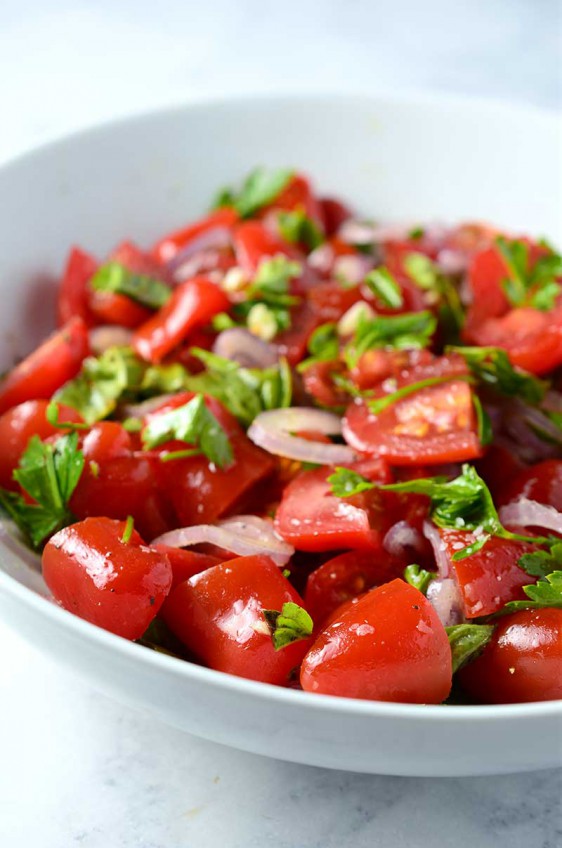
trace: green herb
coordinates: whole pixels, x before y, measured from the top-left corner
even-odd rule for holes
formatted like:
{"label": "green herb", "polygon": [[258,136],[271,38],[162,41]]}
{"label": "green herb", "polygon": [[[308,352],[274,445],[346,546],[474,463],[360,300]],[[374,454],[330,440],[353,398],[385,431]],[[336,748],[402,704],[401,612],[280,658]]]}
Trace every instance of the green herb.
{"label": "green herb", "polygon": [[317,362],[326,361],[330,361],[338,359],[339,353],[339,342],[336,323],[332,322],[328,322],[317,327],[311,335],[308,341],[308,351],[311,355],[296,367],[299,372],[305,371],[309,366]]}
{"label": "green herb", "polygon": [[51,401],[46,410],[46,419],[53,427],[68,430],[79,430],[88,429],[90,425],[81,422],[61,421],[59,420],[60,410],[59,406],[55,401]]}
{"label": "green herb", "polygon": [[38,548],[45,539],[74,520],[68,506],[68,502],[80,478],[84,465],[84,455],[78,448],[78,435],[74,432],[68,435],[61,436],[54,444],[44,442],[36,435],[31,438],[13,475],[24,491],[33,499],[34,503],[30,505],[21,494],[0,490],[0,503],[22,531],[28,536],[34,547]]}
{"label": "green herb", "polygon": [[459,381],[470,382],[470,377],[462,376],[441,375],[443,376],[432,377],[413,383],[404,386],[392,393],[376,399],[368,401],[368,406],[371,412],[375,414],[379,414],[387,408],[408,396],[416,393],[426,388],[451,382],[452,381]]}
{"label": "green herb", "polygon": [[417,564],[411,564],[406,567],[403,575],[405,581],[420,591],[425,595],[430,584],[437,576],[434,572],[427,571]]}
{"label": "green herb", "polygon": [[504,396],[517,397],[532,405],[538,405],[543,399],[548,387],[548,383],[521,369],[514,367],[504,349],[492,347],[453,347],[447,348],[447,352],[452,352],[461,355],[478,381]]}
{"label": "green herb", "polygon": [[484,625],[465,623],[444,628],[447,633],[452,653],[453,673],[455,673],[469,662],[478,656],[491,639],[494,629],[493,625]]}
{"label": "green herb", "polygon": [[397,309],[402,307],[404,302],[401,289],[399,284],[388,268],[384,267],[385,266],[373,269],[365,278],[365,283],[383,305],[393,309]]}
{"label": "green herb", "polygon": [[510,241],[500,235],[496,240],[496,244],[508,269],[509,276],[501,282],[510,304],[516,307],[527,306],[543,311],[551,310],[562,290],[560,285],[556,278],[562,276],[562,257],[551,249],[547,255],[539,257],[530,268],[529,246],[525,242],[516,240]]}
{"label": "green herb", "polygon": [[293,643],[311,637],[313,630],[313,622],[308,612],[294,602],[285,602],[280,612],[275,610],[262,610],[263,615],[269,627],[274,648],[277,651]]}
{"label": "green herb", "polygon": [[128,544],[131,540],[134,529],[134,520],[133,516],[129,515],[127,517],[125,526],[121,540],[124,544]]}
{"label": "green herb", "polygon": [[518,559],[518,564],[527,574],[541,578],[545,578],[548,574],[558,570],[562,570],[562,542],[557,542],[552,545],[549,551],[544,551],[541,550],[524,554]]}
{"label": "green herb", "polygon": [[179,363],[172,363],[164,365],[156,365],[144,366],[145,370],[140,383],[139,390],[144,395],[174,394],[185,389],[187,380],[189,376],[187,370]]}
{"label": "green herb", "polygon": [[292,211],[284,211],[279,213],[277,218],[279,230],[281,235],[287,242],[304,246],[308,251],[312,251],[324,242],[324,236],[320,228],[312,219],[308,217],[303,209],[296,209]]}
{"label": "green herb", "polygon": [[275,322],[277,332],[291,327],[290,307],[300,303],[300,298],[289,294],[290,281],[300,275],[302,271],[301,263],[291,261],[281,254],[261,261],[252,284],[246,290],[246,299],[241,303],[236,304],[233,309],[236,315],[245,318],[254,310],[256,306],[266,307]]}
{"label": "green herb", "polygon": [[488,487],[472,466],[464,463],[461,475],[450,481],[443,477],[425,478],[380,486],[384,490],[420,494],[428,496],[431,500],[430,515],[437,527],[475,532],[476,538],[473,543],[455,553],[452,558],[456,561],[463,559],[480,550],[491,536],[540,544],[550,544],[549,539],[519,535],[505,529],[501,523]]}
{"label": "green herb", "polygon": [[165,305],[171,297],[172,291],[171,287],[160,280],[144,274],[138,274],[131,271],[123,265],[117,262],[109,262],[98,269],[90,281],[90,286],[96,291],[109,292],[126,296],[138,303],[152,309],[158,309]]}
{"label": "green herb", "polygon": [[212,318],[211,323],[212,328],[215,332],[219,332],[239,326],[236,321],[232,319],[225,311],[216,315]]}
{"label": "green herb", "polygon": [[248,426],[261,411],[291,406],[292,388],[292,379],[290,367],[285,359],[281,359],[279,364],[265,369],[246,369],[234,362],[198,348],[193,348],[190,352],[206,366],[205,372],[187,377],[185,388],[191,391],[214,395],[244,426]]}
{"label": "green herb", "polygon": [[55,395],[55,402],[77,409],[86,424],[90,425],[106,417],[113,412],[118,402],[125,393],[138,391],[142,382],[145,367],[129,347],[111,347],[98,358],[90,357],[85,359],[80,374],[61,388]]}
{"label": "green herb", "polygon": [[436,265],[424,254],[416,252],[411,252],[405,256],[403,264],[407,273],[416,284],[423,290],[438,290],[440,273]]}
{"label": "green herb", "polygon": [[326,479],[331,486],[332,493],[338,497],[349,497],[374,488],[375,484],[356,472],[350,469],[342,467],[336,467],[335,471]]}
{"label": "green herb", "polygon": [[214,207],[233,206],[242,218],[248,218],[265,206],[273,202],[286,187],[294,175],[293,171],[286,169],[279,169],[270,171],[264,168],[257,168],[249,174],[242,186],[240,192],[236,193],[229,189],[223,189],[215,200]]}
{"label": "green herb", "polygon": [[199,393],[185,405],[153,417],[142,432],[142,441],[145,449],[149,449],[170,441],[177,440],[186,442],[196,447],[212,462],[220,468],[224,468],[232,462],[233,456],[232,449],[226,433],[216,418],[206,406],[203,395]]}
{"label": "green herb", "polygon": [[438,266],[424,254],[416,252],[408,253],[404,260],[404,267],[411,279],[422,289],[433,294],[439,301],[439,321],[446,339],[451,341],[458,339],[460,332],[464,323],[464,311],[456,285],[450,277],[442,273]]}
{"label": "green herb", "polygon": [[343,352],[349,367],[353,367],[361,356],[368,350],[379,347],[391,347],[403,349],[414,348],[424,348],[429,344],[438,324],[433,314],[428,311],[413,313],[404,313],[400,315],[378,316],[372,320],[361,316],[354,336]]}
{"label": "green herb", "polygon": [[425,232],[424,227],[419,226],[412,229],[408,234],[408,238],[412,240],[419,240],[424,237]]}
{"label": "green herb", "polygon": [[530,600],[513,601],[506,604],[504,608],[504,612],[514,612],[525,609],[548,608],[562,608],[562,570],[556,570],[546,576],[544,580],[539,580],[536,584],[525,586],[522,589]]}
{"label": "green herb", "polygon": [[473,393],[472,398],[476,416],[478,438],[482,446],[490,445],[493,440],[493,431],[490,417],[483,407],[479,397]]}
{"label": "green herb", "polygon": [[128,417],[122,421],[122,425],[125,430],[130,433],[134,433],[139,432],[142,428],[143,424],[141,419],[132,417]]}

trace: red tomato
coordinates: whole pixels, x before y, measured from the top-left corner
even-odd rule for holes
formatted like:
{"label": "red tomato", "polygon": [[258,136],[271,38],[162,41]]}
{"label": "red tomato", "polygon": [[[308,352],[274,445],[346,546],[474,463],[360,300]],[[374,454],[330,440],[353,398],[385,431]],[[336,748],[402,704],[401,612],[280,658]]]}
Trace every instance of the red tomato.
{"label": "red tomato", "polygon": [[209,554],[200,553],[195,551],[170,546],[163,544],[156,544],[151,546],[156,550],[166,555],[171,565],[173,576],[172,589],[199,573],[215,566],[219,564],[223,561],[220,557]]}
{"label": "red tomato", "polygon": [[340,283],[328,281],[319,283],[311,289],[308,294],[309,303],[318,317],[320,323],[332,321],[338,321],[341,316],[356,303],[362,300],[373,300],[369,293],[365,294],[361,287],[344,288]]}
{"label": "red tomato", "polygon": [[562,609],[545,608],[521,611],[501,618],[491,640],[480,656],[459,672],[459,679],[464,689],[473,697],[486,703],[511,703],[541,701],[562,698]]}
{"label": "red tomato", "polygon": [[158,611],[170,589],[172,581],[172,570],[166,555],[145,546],[136,530],[127,543],[123,541],[125,522],[100,517],[87,519],[64,529],[55,534],[46,545],[42,558],[43,577],[55,599],[62,607],[88,621],[125,638],[134,640],[140,638]]}
{"label": "red tomato", "polygon": [[[519,473],[525,469],[523,462],[515,456],[512,450],[502,444],[494,443],[488,447],[484,456],[475,464],[479,474],[485,481],[492,494],[495,503],[506,503],[504,493]],[[561,506],[562,504],[562,491],[561,493]]]}
{"label": "red tomato", "polygon": [[472,301],[467,314],[464,334],[468,339],[472,334],[472,330],[480,325],[484,320],[504,315],[509,309],[509,303],[501,283],[509,277],[509,270],[501,254],[495,245],[476,253],[468,267],[468,281],[472,296]]}
{"label": "red tomato", "polygon": [[204,234],[209,232],[216,228],[224,228],[231,229],[238,219],[236,211],[231,208],[221,208],[212,213],[207,217],[170,234],[164,237],[153,246],[152,251],[153,257],[160,263],[169,263],[177,254]]}
{"label": "red tomato", "polygon": [[323,223],[322,210],[318,201],[314,196],[309,181],[302,175],[296,173],[284,189],[280,193],[275,200],[260,210],[258,217],[262,218],[272,211],[277,210],[281,210],[292,211],[298,209],[303,209],[306,215],[320,225]]}
{"label": "red tomato", "polygon": [[69,255],[64,273],[58,289],[57,310],[57,323],[59,328],[76,316],[80,317],[89,327],[96,323],[89,308],[89,297],[88,282],[98,268],[98,264],[94,258],[79,248],[73,247]]}
{"label": "red tomato", "polygon": [[176,288],[167,304],[137,330],[133,338],[133,347],[138,355],[149,362],[158,363],[180,343],[184,341],[191,331],[209,322],[214,315],[228,309],[230,305],[227,297],[219,287],[204,277],[195,277],[181,284]]}
{"label": "red tomato", "polygon": [[328,237],[335,235],[344,221],[351,217],[351,211],[347,206],[336,199],[327,197],[319,199],[320,209],[326,235]]}
{"label": "red tomato", "polygon": [[152,311],[124,295],[111,292],[91,291],[89,298],[89,306],[91,311],[100,323],[105,324],[119,325],[134,330],[152,317]]}
{"label": "red tomato", "polygon": [[76,375],[80,369],[83,360],[89,353],[88,329],[82,318],[74,317],[65,326],[51,336],[12,370],[0,383],[0,414],[11,408],[28,400],[49,398],[65,383]]}
{"label": "red tomato", "polygon": [[291,326],[277,335],[275,341],[280,354],[286,357],[289,363],[294,366],[306,356],[308,341],[312,333],[321,322],[308,303],[304,302],[292,309]]}
{"label": "red tomato", "polygon": [[180,640],[209,667],[242,677],[279,685],[287,685],[291,671],[299,665],[310,644],[309,639],[296,642],[276,652],[262,614],[264,609],[281,610],[284,603],[293,602],[301,606],[303,602],[276,565],[267,556],[249,556],[233,559],[209,569],[184,582],[172,591],[162,611],[165,622]]}
{"label": "red tomato", "polygon": [[302,374],[303,383],[306,392],[323,406],[332,407],[345,406],[349,401],[349,395],[337,386],[334,380],[334,375],[341,375],[346,371],[345,364],[336,359],[328,361],[320,361],[310,364]]}
{"label": "red tomato", "polygon": [[259,221],[244,221],[236,226],[234,233],[234,247],[237,265],[241,267],[248,274],[253,275],[256,271],[262,260],[281,254],[291,258],[300,258],[300,253],[280,238],[276,236]]}
{"label": "red tomato", "polygon": [[117,246],[110,255],[108,261],[116,262],[124,266],[133,273],[137,274],[150,276],[167,282],[167,273],[161,262],[154,257],[140,249],[137,245],[130,241],[124,241]]}
{"label": "red tomato", "polygon": [[512,364],[537,375],[544,375],[562,363],[562,307],[556,307],[553,311],[545,312],[528,307],[513,309],[502,317],[489,319],[476,326],[468,328],[465,333],[466,341],[481,346],[495,346],[506,350]]}
{"label": "red tomato", "polygon": [[413,703],[440,703],[449,695],[452,679],[452,659],[447,634],[434,609],[420,591],[398,579],[370,591],[356,602],[343,607],[338,617],[319,636],[302,663],[300,680],[304,691],[354,698]]}
{"label": "red tomato", "polygon": [[[18,486],[12,478],[12,473],[18,465],[21,456],[25,450],[30,439],[34,435],[38,435],[41,440],[57,435],[61,435],[63,431],[54,427],[47,421],[46,412],[49,402],[45,400],[30,400],[12,408],[0,416],[0,487],[17,491]],[[80,415],[73,409],[60,406],[60,421],[80,422]]]}
{"label": "red tomato", "polygon": [[[156,461],[155,472],[161,491],[169,497],[181,526],[213,522],[235,508],[257,483],[263,480],[273,471],[274,461],[271,456],[251,443],[233,416],[215,398],[207,397],[206,404],[228,435],[234,455],[234,461],[229,467],[222,469],[215,467],[203,455],[166,462]],[[182,393],[149,415],[146,420],[187,403],[194,395],[190,393]],[[161,450],[170,450],[185,447],[184,443],[167,443]]]}
{"label": "red tomato", "polygon": [[400,575],[404,567],[382,549],[376,552],[358,550],[345,552],[329,560],[311,573],[306,583],[305,600],[306,606],[316,624],[323,622],[343,603],[362,594],[373,587],[387,582]]}
{"label": "red tomato", "polygon": [[[369,491],[351,498],[341,499],[332,494],[327,478],[333,473],[333,468],[320,468],[302,472],[287,485],[275,517],[275,527],[277,532],[297,549],[310,552],[335,550],[346,548],[374,550],[381,546],[381,531],[371,528],[370,515],[372,500]],[[384,464],[380,464],[378,480],[388,482],[388,470]]]}
{"label": "red tomato", "polygon": [[469,619],[492,614],[499,611],[509,601],[526,598],[521,587],[536,582],[536,578],[530,576],[516,564],[522,555],[537,550],[534,545],[494,537],[490,538],[483,549],[461,560],[453,561],[452,557],[455,552],[475,541],[474,535],[465,531],[448,530],[440,529],[440,534],[449,558],[451,570],[459,585],[464,605],[465,616]]}
{"label": "red tomato", "polygon": [[107,516],[114,519],[124,519],[129,515],[133,516],[137,527],[144,537],[151,539],[169,530],[171,523],[165,498],[157,487],[152,459],[134,452],[130,436],[118,422],[103,421],[95,424],[81,440],[81,446],[85,459],[84,470],[70,501],[71,512],[80,520],[89,516]]}
{"label": "red tomato", "polygon": [[510,482],[502,492],[501,503],[505,504],[523,497],[537,501],[542,504],[549,505],[562,512],[562,461],[551,459],[538,463],[520,471]]}
{"label": "red tomato", "polygon": [[[377,387],[385,380],[391,377],[398,381],[408,370],[423,368],[427,376],[432,376],[435,358],[428,350],[393,350],[376,348],[367,351],[361,356],[356,364],[351,368],[350,377],[360,390],[372,389]],[[464,373],[460,371],[451,373]]]}

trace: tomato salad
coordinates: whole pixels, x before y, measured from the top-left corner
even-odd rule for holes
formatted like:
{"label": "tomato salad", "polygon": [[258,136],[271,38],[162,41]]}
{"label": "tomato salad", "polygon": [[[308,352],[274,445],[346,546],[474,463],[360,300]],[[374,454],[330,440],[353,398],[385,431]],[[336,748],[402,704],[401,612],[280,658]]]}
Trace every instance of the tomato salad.
{"label": "tomato salad", "polygon": [[547,242],[478,225],[381,225],[358,218],[339,200],[316,196],[307,177],[294,171],[256,169],[237,190],[224,190],[206,216],[164,236],[148,250],[126,240],[101,261],[76,246],[71,250],[58,290],[58,330],[4,376],[0,384],[0,505],[32,547],[41,552],[44,579],[58,605],[129,640],[244,678],[342,697],[431,704],[464,700],[496,704],[562,698],[562,258]]}

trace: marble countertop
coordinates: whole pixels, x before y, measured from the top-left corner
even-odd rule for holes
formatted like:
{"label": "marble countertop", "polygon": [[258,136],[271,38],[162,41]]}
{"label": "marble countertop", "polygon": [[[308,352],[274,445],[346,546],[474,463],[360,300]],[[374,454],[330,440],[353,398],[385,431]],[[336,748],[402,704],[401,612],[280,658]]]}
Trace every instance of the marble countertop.
{"label": "marble countertop", "polygon": [[[439,848],[504,848],[556,848],[562,841],[562,770],[493,778],[415,779],[347,774],[271,761],[195,739],[104,698],[57,667],[0,624],[0,752],[0,845],[5,848],[247,848],[272,844],[280,848]],[[0,160],[67,131],[113,116],[190,98],[246,91],[339,90],[431,90],[490,96],[560,109],[562,101],[562,10],[558,0],[477,0],[463,2],[396,0],[392,3],[364,0],[289,0],[277,5],[250,0],[208,0],[203,4],[178,0],[128,2],[61,0],[55,5],[36,0],[2,5],[0,57],[0,85]]]}

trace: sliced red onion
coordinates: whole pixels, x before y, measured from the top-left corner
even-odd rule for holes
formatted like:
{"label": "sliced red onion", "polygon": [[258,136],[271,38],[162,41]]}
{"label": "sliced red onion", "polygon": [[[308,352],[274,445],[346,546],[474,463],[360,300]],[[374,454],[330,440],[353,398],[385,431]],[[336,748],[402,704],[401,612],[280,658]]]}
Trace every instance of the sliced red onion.
{"label": "sliced red onion", "polygon": [[542,405],[543,409],[552,412],[562,412],[562,393],[552,389],[546,392]]}
{"label": "sliced red onion", "polygon": [[553,507],[523,497],[500,508],[499,513],[500,520],[503,525],[525,527],[539,527],[562,534],[562,514]]}
{"label": "sliced red onion", "polygon": [[357,245],[365,245],[395,240],[399,241],[407,239],[408,235],[412,228],[412,224],[397,223],[393,224],[371,224],[351,219],[348,219],[342,223],[337,235],[340,239],[348,244]]}
{"label": "sliced red onion", "polygon": [[275,347],[259,338],[245,329],[236,327],[224,330],[218,335],[214,343],[213,352],[217,355],[235,362],[246,368],[265,368],[276,364],[278,360],[277,351]]}
{"label": "sliced red onion", "polygon": [[457,275],[465,272],[469,264],[470,258],[466,253],[461,251],[445,248],[437,254],[436,262],[442,272],[447,275]]}
{"label": "sliced red onion", "polygon": [[405,520],[401,520],[391,526],[383,538],[383,546],[388,553],[394,556],[400,557],[412,549],[419,551],[423,549],[423,540],[419,531],[413,527]]}
{"label": "sliced red onion", "polygon": [[463,622],[465,617],[463,603],[461,593],[457,581],[452,578],[431,580],[427,592],[427,598],[434,608],[441,621],[444,626],[452,626]]}
{"label": "sliced red onion", "polygon": [[[167,259],[168,265],[168,269],[173,273],[179,270],[182,265],[197,254],[210,249],[222,249],[231,246],[231,231],[226,227],[220,225],[207,230],[191,240],[186,246],[177,252],[175,252],[175,246],[170,244],[170,254]],[[166,252],[166,246],[162,249]]]}
{"label": "sliced red onion", "polygon": [[280,567],[285,565],[294,553],[294,548],[276,535],[271,521],[252,515],[237,515],[214,524],[205,524],[180,528],[164,534],[153,540],[152,544],[164,544],[173,547],[188,547],[199,544],[209,543],[229,552],[242,556],[261,554],[267,555]]}
{"label": "sliced red onion", "polygon": [[307,259],[307,264],[312,268],[322,274],[328,274],[331,270],[334,262],[335,256],[333,248],[329,243],[321,245],[310,253]]}
{"label": "sliced red onion", "polygon": [[349,446],[315,442],[290,434],[301,431],[318,432],[327,435],[341,435],[342,427],[340,416],[321,410],[309,408],[291,407],[272,410],[261,413],[255,418],[248,431],[248,437],[256,444],[270,453],[291,459],[323,465],[344,465],[355,461],[355,454]]}
{"label": "sliced red onion", "polygon": [[133,334],[131,330],[126,328],[115,325],[103,325],[89,330],[89,341],[92,352],[98,355],[110,348],[116,346],[129,346],[131,342]]}
{"label": "sliced red onion", "polygon": [[535,462],[558,456],[562,442],[562,431],[549,417],[539,410],[528,405],[516,398],[506,402],[503,407],[503,431],[515,444],[515,454],[526,462]]}
{"label": "sliced red onion", "polygon": [[357,255],[346,255],[337,257],[334,262],[332,268],[332,273],[334,277],[341,279],[346,283],[352,285],[358,285],[363,281],[369,272],[374,266],[374,260],[371,256]]}
{"label": "sliced red onion", "polygon": [[423,533],[430,543],[433,550],[437,567],[441,578],[447,578],[450,571],[450,563],[445,544],[441,538],[439,531],[431,522],[425,521],[423,527]]}
{"label": "sliced red onion", "polygon": [[162,406],[177,395],[172,394],[161,394],[137,404],[125,404],[120,407],[120,416],[123,418],[134,418],[141,419]]}

